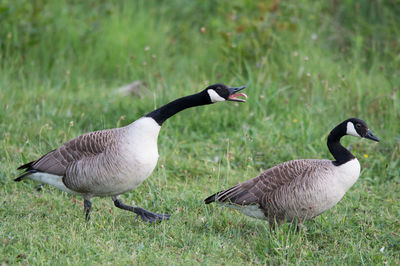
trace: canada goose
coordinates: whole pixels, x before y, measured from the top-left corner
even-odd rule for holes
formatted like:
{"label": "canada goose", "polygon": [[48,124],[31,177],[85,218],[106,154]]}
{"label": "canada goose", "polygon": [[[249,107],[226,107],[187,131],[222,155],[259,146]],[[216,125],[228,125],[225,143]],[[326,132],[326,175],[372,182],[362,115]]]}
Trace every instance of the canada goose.
{"label": "canada goose", "polygon": [[140,185],[152,172],[156,165],[158,158],[157,140],[160,128],[166,119],[187,108],[215,103],[216,102],[229,101],[246,102],[240,96],[247,98],[244,93],[236,93],[246,87],[228,87],[223,84],[214,84],[199,93],[181,98],[175,100],[153,111],[124,127],[91,132],[70,140],[58,148],[48,153],[36,160],[23,165],[17,168],[26,170],[14,181],[20,181],[26,178],[49,184],[69,193],[82,195],[84,199],[84,208],[86,215],[86,220],[90,219],[91,198],[97,196],[111,196],[116,207],[133,212],[143,220],[151,222],[156,220],[169,219],[170,215],[153,213],[140,208],[126,205],[119,199],[119,195],[134,189]]}
{"label": "canada goose", "polygon": [[301,159],[285,162],[269,169],[254,178],[239,184],[227,190],[219,192],[205,199],[206,204],[217,202],[238,210],[246,215],[260,219],[268,220],[273,227],[275,219],[278,224],[286,221],[291,222],[297,219],[300,225],[304,220],[315,217],[331,208],[341,200],[345,193],[356,181],[360,174],[360,165],[357,159],[345,148],[340,143],[340,139],[345,135],[351,135],[376,141],[380,141],[368,128],[365,122],[356,118],[350,118],[341,123],[332,130],[328,137],[327,145],[335,160]]}

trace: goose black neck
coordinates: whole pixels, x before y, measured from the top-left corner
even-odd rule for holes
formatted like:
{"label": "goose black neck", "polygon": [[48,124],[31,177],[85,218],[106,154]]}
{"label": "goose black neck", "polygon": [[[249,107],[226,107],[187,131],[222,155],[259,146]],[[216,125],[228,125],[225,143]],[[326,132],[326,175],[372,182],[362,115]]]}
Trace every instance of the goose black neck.
{"label": "goose black neck", "polygon": [[145,115],[145,117],[151,117],[161,126],[164,122],[166,120],[177,113],[185,109],[193,107],[202,105],[211,104],[211,101],[208,95],[203,92],[199,93],[180,98],[173,101]]}
{"label": "goose black neck", "polygon": [[334,165],[338,166],[343,164],[355,158],[351,153],[351,152],[341,145],[340,140],[346,133],[347,128],[347,124],[348,123],[344,122],[343,123],[334,128],[330,133],[328,137],[327,145],[329,149],[329,150],[335,159],[336,161],[333,162]]}

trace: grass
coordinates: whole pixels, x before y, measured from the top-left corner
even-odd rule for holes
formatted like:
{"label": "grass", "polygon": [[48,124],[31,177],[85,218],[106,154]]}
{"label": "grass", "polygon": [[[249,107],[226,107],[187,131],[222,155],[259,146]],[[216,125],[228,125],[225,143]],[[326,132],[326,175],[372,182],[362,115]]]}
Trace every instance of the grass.
{"label": "grass", "polygon": [[[45,1],[5,1],[0,6],[2,21],[0,32],[0,161],[0,262],[6,264],[129,264],[246,264],[250,263],[287,264],[400,264],[399,160],[400,156],[399,93],[400,61],[398,5],[393,2],[319,2],[305,1],[223,1],[218,4],[211,1],[123,2],[117,4],[67,1],[54,3]],[[215,81],[237,86],[247,85],[248,102],[244,104],[223,103],[186,110],[165,122],[159,137],[160,158],[156,170],[138,189],[122,196],[123,201],[157,212],[173,214],[170,221],[148,225],[137,220],[129,213],[116,209],[109,198],[93,199],[92,221],[84,222],[82,200],[47,186],[36,192],[34,182],[13,183],[17,174],[16,167],[43,154],[72,138],[89,131],[126,125],[155,108],[176,98],[197,92]],[[352,149],[362,166],[361,176],[339,204],[314,220],[306,222],[307,230],[296,233],[294,225],[287,224],[272,232],[267,223],[247,217],[229,209],[203,205],[203,199],[212,193],[253,177],[275,164],[295,158],[331,158],[326,146],[326,137],[334,125],[349,117],[361,117],[382,141],[378,144],[349,137],[343,139],[343,144]],[[148,84],[149,94],[127,97],[115,93],[115,89],[134,80],[143,80]]]}

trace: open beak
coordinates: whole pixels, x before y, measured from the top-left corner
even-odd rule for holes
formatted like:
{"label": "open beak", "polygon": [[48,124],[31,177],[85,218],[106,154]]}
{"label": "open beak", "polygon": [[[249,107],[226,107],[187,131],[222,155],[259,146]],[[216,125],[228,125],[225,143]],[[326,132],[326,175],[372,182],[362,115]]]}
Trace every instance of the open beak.
{"label": "open beak", "polygon": [[370,130],[368,130],[364,138],[366,138],[374,141],[379,142],[379,138],[374,135],[373,134]]}
{"label": "open beak", "polygon": [[[242,93],[236,93],[246,88],[247,87],[243,86],[241,87],[232,87],[228,88],[228,90],[230,94],[227,100],[228,101],[245,102],[248,97],[246,94]],[[239,98],[237,97],[241,96],[245,99]]]}

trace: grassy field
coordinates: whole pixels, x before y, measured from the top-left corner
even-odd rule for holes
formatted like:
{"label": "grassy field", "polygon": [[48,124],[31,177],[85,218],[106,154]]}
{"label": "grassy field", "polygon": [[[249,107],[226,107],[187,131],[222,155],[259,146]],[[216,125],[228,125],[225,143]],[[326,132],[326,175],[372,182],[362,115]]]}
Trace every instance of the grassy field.
{"label": "grassy field", "polygon": [[[400,38],[399,1],[237,1],[129,1],[113,4],[106,1],[7,1],[0,2],[0,263],[5,264],[227,264],[263,263],[268,264],[400,264],[400,122]],[[91,222],[85,223],[82,198],[72,196],[48,186],[37,192],[35,182],[13,183],[19,164],[32,160],[74,137],[90,131],[126,125],[150,111],[176,98],[200,91],[207,85],[218,82],[236,86],[246,85],[249,98],[246,104],[223,103],[185,110],[164,123],[159,138],[160,158],[156,170],[138,189],[122,196],[123,201],[157,212],[173,214],[170,221],[151,224],[142,223],[129,213],[115,208],[109,198],[94,198]],[[380,139],[380,144],[347,136],[342,141],[358,158],[362,167],[361,176],[339,204],[314,220],[305,223],[307,230],[296,233],[295,226],[287,224],[272,232],[266,222],[249,218],[229,209],[203,205],[203,199],[213,193],[250,178],[278,163],[297,158],[332,158],[326,146],[327,135],[335,125],[349,117],[362,118]],[[135,80],[145,81],[148,89],[137,95],[127,97],[117,93],[116,89]]]}

